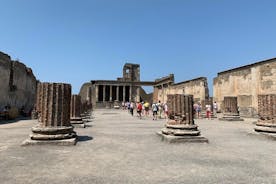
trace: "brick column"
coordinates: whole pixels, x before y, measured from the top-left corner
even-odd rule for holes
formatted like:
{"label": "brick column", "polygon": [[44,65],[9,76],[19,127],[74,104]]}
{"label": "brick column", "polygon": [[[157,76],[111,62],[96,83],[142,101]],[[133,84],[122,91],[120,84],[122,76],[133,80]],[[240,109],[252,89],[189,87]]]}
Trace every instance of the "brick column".
{"label": "brick column", "polygon": [[71,84],[55,83],[38,83],[38,95],[37,107],[39,111],[39,116],[40,116],[38,125],[32,128],[32,134],[30,135],[30,139],[26,140],[23,144],[25,145],[32,144],[46,144],[51,143],[65,145],[69,145],[76,144],[76,133],[74,132],[70,122],[70,112],[71,90]]}
{"label": "brick column", "polygon": [[276,135],[276,94],[269,94],[267,95],[258,95],[258,109],[259,119],[257,123],[256,124],[255,131],[259,132],[272,133]]}
{"label": "brick column", "polygon": [[244,121],[244,120],[240,118],[238,107],[238,104],[237,97],[224,97],[223,105],[224,105],[223,117],[221,118],[219,118],[219,120],[226,121]]}
{"label": "brick column", "polygon": [[167,99],[168,99],[167,103],[169,112],[169,119],[164,128],[158,134],[162,136],[163,140],[166,140],[170,142],[207,142],[209,141],[205,138],[200,136],[200,132],[197,125],[196,126],[194,122],[193,103],[193,96],[191,95],[182,95],[179,94],[175,95],[168,95]]}
{"label": "brick column", "polygon": [[70,114],[71,116],[70,121],[72,125],[72,126],[77,127],[85,128],[85,126],[81,116],[81,97],[78,95],[72,95],[71,98]]}

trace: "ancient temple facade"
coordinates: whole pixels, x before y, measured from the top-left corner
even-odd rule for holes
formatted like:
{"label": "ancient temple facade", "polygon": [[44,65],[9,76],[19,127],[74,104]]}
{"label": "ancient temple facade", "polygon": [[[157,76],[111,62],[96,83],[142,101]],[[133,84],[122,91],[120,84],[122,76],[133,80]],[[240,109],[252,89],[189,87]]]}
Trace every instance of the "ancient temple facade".
{"label": "ancient temple facade", "polygon": [[132,102],[145,101],[150,101],[152,97],[145,92],[142,88],[142,86],[153,86],[155,82],[147,81],[140,81],[140,65],[138,64],[126,63],[123,68],[123,76],[118,78],[115,80],[93,80],[89,83],[84,84],[79,94],[82,96],[82,101],[86,100],[92,103],[94,107],[98,108],[105,107],[113,107],[113,105],[117,103],[121,104],[121,102],[127,102],[134,101]]}
{"label": "ancient temple facade", "polygon": [[237,103],[240,115],[243,117],[258,117],[258,95],[272,94],[276,94],[276,58],[266,60],[262,61],[248,65],[236,68],[218,73],[217,77],[214,78],[213,87],[214,99],[217,103],[220,110],[224,111],[224,98],[230,96],[237,97]]}

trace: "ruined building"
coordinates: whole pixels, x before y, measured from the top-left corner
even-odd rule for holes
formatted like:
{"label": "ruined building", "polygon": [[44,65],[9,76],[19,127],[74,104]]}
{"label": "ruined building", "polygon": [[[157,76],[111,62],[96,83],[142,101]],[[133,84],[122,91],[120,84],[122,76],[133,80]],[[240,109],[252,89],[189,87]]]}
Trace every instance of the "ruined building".
{"label": "ruined building", "polygon": [[21,62],[11,60],[10,56],[0,51],[0,110],[6,106],[15,107],[19,109],[24,106],[24,112],[28,112],[32,109],[35,102],[36,91],[36,87],[37,81],[31,69],[27,67]]}
{"label": "ruined building", "polygon": [[272,94],[276,94],[276,58],[271,59],[262,61],[252,64],[225,71],[218,73],[218,76],[214,80],[214,84],[213,88],[214,94],[214,100],[216,100],[220,109],[224,110],[223,101],[225,97],[237,97],[238,104],[239,110],[240,115],[244,117],[256,117],[258,114],[258,95]]}
{"label": "ruined building", "polygon": [[146,93],[141,86],[153,86],[155,82],[145,81],[140,81],[140,65],[136,64],[126,63],[123,68],[123,76],[114,80],[93,80],[89,83],[85,83],[82,87],[79,94],[81,97],[83,102],[87,101],[93,104],[93,107],[112,107],[115,102],[140,101],[151,101],[151,96],[146,94]]}
{"label": "ruined building", "polygon": [[178,83],[174,83],[174,76],[175,75],[171,74],[169,76],[159,79],[155,80],[154,91],[153,97],[153,101],[158,102],[156,101],[166,102],[167,100],[167,95],[179,94],[192,95],[193,95],[194,101],[197,102],[201,102],[209,98],[209,93],[207,79],[208,78],[202,77]]}

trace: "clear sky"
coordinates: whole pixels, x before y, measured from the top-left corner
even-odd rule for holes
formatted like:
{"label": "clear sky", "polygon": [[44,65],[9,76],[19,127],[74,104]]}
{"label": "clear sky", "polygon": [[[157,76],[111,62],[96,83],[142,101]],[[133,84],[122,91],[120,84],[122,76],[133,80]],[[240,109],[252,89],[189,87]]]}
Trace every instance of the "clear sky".
{"label": "clear sky", "polygon": [[1,0],[0,21],[0,50],[8,54],[14,59],[18,59],[33,69],[35,75],[40,81],[51,82],[64,82],[72,84],[74,93],[78,93],[82,83],[95,79],[102,79],[113,80],[122,75],[122,68],[125,62],[139,63],[141,67],[141,79],[149,81],[173,73],[177,82],[204,76],[208,77],[208,81],[211,88],[213,78],[221,71],[271,58],[276,57],[276,0],[270,0],[139,0]]}

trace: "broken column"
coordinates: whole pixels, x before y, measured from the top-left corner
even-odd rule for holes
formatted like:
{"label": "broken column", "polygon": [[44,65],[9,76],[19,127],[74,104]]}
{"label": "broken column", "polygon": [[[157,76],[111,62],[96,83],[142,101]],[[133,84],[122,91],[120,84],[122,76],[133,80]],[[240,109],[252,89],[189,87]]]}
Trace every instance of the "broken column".
{"label": "broken column", "polygon": [[32,128],[32,133],[29,140],[24,141],[23,145],[46,144],[69,145],[75,145],[77,140],[76,138],[77,136],[75,132],[73,131],[73,127],[70,122],[70,112],[71,90],[71,84],[55,83],[39,83],[37,93],[37,102],[36,106],[38,113],[39,117],[38,121],[38,125]]}
{"label": "broken column", "polygon": [[167,141],[171,143],[178,142],[208,142],[208,140],[200,135],[200,131],[198,130],[198,126],[194,123],[193,102],[193,96],[191,95],[182,95],[179,94],[175,95],[168,95],[167,98],[167,103],[169,111],[169,119],[165,125],[165,129],[164,127],[158,134],[162,136],[162,139]]}
{"label": "broken column", "polygon": [[223,105],[224,105],[223,117],[218,120],[227,121],[242,121],[244,120],[240,118],[238,104],[237,97],[224,97]]}
{"label": "broken column", "polygon": [[259,119],[257,123],[256,124],[255,131],[257,132],[261,132],[271,134],[269,133],[276,135],[276,94],[269,94],[267,95],[258,95],[258,109]]}
{"label": "broken column", "polygon": [[71,125],[75,127],[76,128],[85,128],[85,125],[83,120],[81,116],[81,97],[78,95],[72,95],[71,98],[70,115],[71,115],[70,122],[71,120]]}

